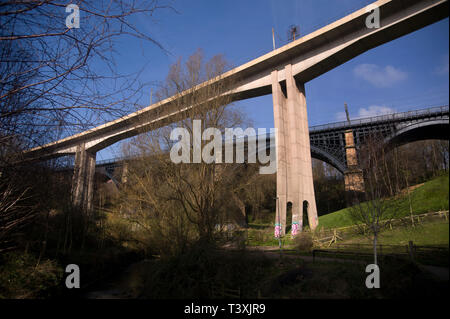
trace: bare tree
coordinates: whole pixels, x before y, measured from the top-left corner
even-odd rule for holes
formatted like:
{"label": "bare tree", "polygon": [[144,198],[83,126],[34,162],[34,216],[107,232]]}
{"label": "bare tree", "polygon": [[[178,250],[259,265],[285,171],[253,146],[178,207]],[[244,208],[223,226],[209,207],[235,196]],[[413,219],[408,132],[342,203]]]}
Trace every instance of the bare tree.
{"label": "bare tree", "polygon": [[[184,65],[180,60],[171,67],[166,80],[161,86],[161,90],[155,94],[160,99],[174,96],[170,108],[176,110],[189,110],[181,113],[174,123],[162,128],[156,128],[149,133],[144,133],[128,142],[126,154],[134,158],[129,164],[127,182],[122,191],[125,200],[120,202],[121,210],[130,220],[134,220],[142,228],[147,229],[162,242],[170,241],[175,242],[180,241],[175,249],[181,249],[189,242],[196,239],[213,243],[217,233],[217,226],[226,224],[236,216],[232,216],[238,209],[235,199],[236,182],[246,171],[233,164],[227,164],[222,161],[207,163],[203,161],[198,162],[194,160],[194,148],[203,146],[193,142],[194,120],[201,120],[201,132],[208,127],[218,129],[223,134],[225,128],[238,126],[244,124],[244,116],[237,110],[228,105],[231,101],[229,96],[222,94],[229,89],[229,83],[217,81],[198,90],[198,85],[219,77],[227,68],[227,64],[222,56],[216,56],[204,63],[203,52],[199,50],[187,59]],[[171,131],[176,128],[184,128],[189,134],[189,162],[174,163],[169,156],[169,152],[177,141],[171,140]],[[222,150],[214,149],[213,153]]]}
{"label": "bare tree", "polygon": [[116,62],[117,52],[116,45],[120,39],[133,38],[149,42],[164,50],[160,43],[137,25],[139,19],[150,21],[157,10],[169,7],[165,0],[137,1],[78,0],[73,3],[78,6],[80,15],[80,28],[71,28],[66,25],[66,6],[70,3],[62,3],[54,0],[32,1],[22,1],[12,0],[0,2],[0,143],[5,143],[5,138],[12,136],[24,148],[72,134],[121,115],[135,109],[146,83],[140,83],[138,73],[125,74],[119,71]]}
{"label": "bare tree", "polygon": [[33,167],[29,166],[24,168],[10,163],[16,163],[15,155],[27,148],[48,142],[86,129],[130,112],[141,107],[138,103],[147,83],[140,81],[140,71],[122,72],[117,63],[119,41],[133,40],[148,42],[165,51],[161,44],[139,26],[139,21],[152,22],[152,17],[158,10],[170,7],[167,0],[133,1],[113,0],[76,0],[70,4],[78,6],[80,17],[80,28],[72,28],[66,21],[69,15],[65,8],[70,2],[64,3],[53,0],[7,0],[0,2],[0,244],[10,249],[11,239],[19,230],[28,225],[32,217],[39,214],[48,216],[49,208],[46,202],[50,194],[43,194],[38,183],[33,183],[32,173]]}
{"label": "bare tree", "polygon": [[442,164],[442,168],[443,170],[448,172],[449,170],[449,142],[448,140],[444,141],[442,140],[438,142],[438,150],[441,158]]}
{"label": "bare tree", "polygon": [[36,207],[36,203],[30,200],[31,189],[29,186],[23,187],[23,181],[17,178],[17,175],[13,174],[7,174],[1,171],[0,172],[0,253],[17,248],[17,235],[24,227],[28,225],[30,220],[34,218],[37,212]]}
{"label": "bare tree", "polygon": [[411,197],[410,187],[409,180],[409,176],[410,174],[408,164],[409,160],[408,156],[404,156],[402,151],[402,155],[398,161],[400,167],[401,175],[403,175],[407,192],[409,207],[411,223],[414,228],[414,226],[413,209]]}
{"label": "bare tree", "polygon": [[392,188],[385,182],[391,178],[386,178],[386,174],[390,174],[390,170],[386,163],[387,163],[385,147],[383,139],[376,136],[368,137],[360,151],[361,165],[363,171],[365,187],[363,197],[359,194],[354,194],[354,201],[355,205],[349,208],[351,218],[364,234],[368,234],[372,239],[373,245],[374,263],[377,264],[377,246],[379,234],[386,223],[387,217],[391,218],[394,216],[387,216],[386,212],[393,205],[395,205],[395,201],[388,201],[387,198],[392,192]]}

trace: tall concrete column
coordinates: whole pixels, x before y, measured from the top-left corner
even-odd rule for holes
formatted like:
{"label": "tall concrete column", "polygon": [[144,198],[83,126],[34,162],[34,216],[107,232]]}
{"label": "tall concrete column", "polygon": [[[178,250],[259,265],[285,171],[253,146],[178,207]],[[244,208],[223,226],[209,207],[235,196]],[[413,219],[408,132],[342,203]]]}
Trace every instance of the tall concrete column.
{"label": "tall concrete column", "polygon": [[315,229],[318,224],[317,212],[313,182],[309,135],[304,84],[296,82],[292,74],[292,66],[288,64],[285,68],[286,82],[286,96],[284,95],[278,80],[278,71],[272,71],[272,89],[274,108],[274,119],[277,130],[277,200],[276,225],[281,224],[280,234],[285,235],[286,219],[286,209],[288,201],[292,203],[292,235],[295,236],[303,227],[303,214],[307,214],[310,228]]}
{"label": "tall concrete column", "polygon": [[359,167],[356,148],[354,141],[353,130],[348,130],[344,132],[345,136],[345,143],[346,157],[348,170],[344,173],[345,187],[346,192],[359,193],[364,193],[364,185],[363,172]]}
{"label": "tall concrete column", "polygon": [[274,114],[274,122],[276,130],[276,148],[277,170],[276,182],[277,192],[276,207],[275,230],[275,236],[285,236],[286,224],[287,196],[287,142],[286,122],[287,116],[284,114],[287,112],[286,105],[286,98],[278,81],[278,71],[276,70],[271,73],[272,81],[272,91]]}
{"label": "tall concrete column", "polygon": [[72,202],[73,206],[79,209],[83,212],[92,212],[93,206],[94,179],[96,158],[96,154],[85,150],[85,144],[82,144],[77,147],[77,151],[75,155],[74,173],[72,183]]}
{"label": "tall concrete column", "polygon": [[298,122],[302,130],[298,131],[299,136],[298,139],[300,141],[299,145],[300,163],[300,171],[298,177],[298,182],[300,186],[300,200],[299,204],[301,207],[302,212],[299,217],[300,218],[299,223],[302,227],[303,215],[307,213],[308,222],[310,229],[314,230],[318,225],[318,217],[315,196],[313,180],[312,164],[310,144],[309,128],[307,114],[307,106],[306,101],[305,88],[303,83],[295,85],[294,81],[293,89],[299,97],[299,103],[296,107],[299,113]]}

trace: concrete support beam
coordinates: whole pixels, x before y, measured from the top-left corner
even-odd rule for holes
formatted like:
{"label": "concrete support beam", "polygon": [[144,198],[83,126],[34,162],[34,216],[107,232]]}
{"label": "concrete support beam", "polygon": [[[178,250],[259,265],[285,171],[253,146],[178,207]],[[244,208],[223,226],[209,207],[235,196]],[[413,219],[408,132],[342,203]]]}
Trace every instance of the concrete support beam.
{"label": "concrete support beam", "polygon": [[286,80],[286,94],[285,96],[279,82],[277,70],[272,72],[272,89],[274,108],[274,117],[276,132],[277,150],[277,194],[276,225],[276,235],[285,235],[286,223],[286,211],[288,202],[292,203],[292,235],[295,236],[303,227],[303,214],[307,214],[310,228],[315,229],[318,223],[317,212],[313,183],[310,144],[304,83],[296,83],[292,73],[292,65],[288,64],[284,69]]}
{"label": "concrete support beam", "polygon": [[360,193],[364,193],[364,185],[363,172],[359,167],[357,154],[356,147],[354,141],[353,131],[348,129],[345,133],[345,145],[347,165],[348,169],[344,174],[345,184],[345,188],[346,192]]}
{"label": "concrete support beam", "polygon": [[96,154],[85,150],[85,144],[78,145],[75,157],[75,161],[73,178],[72,183],[72,203],[74,207],[80,209],[84,213],[91,212],[93,208],[94,176],[95,172]]}

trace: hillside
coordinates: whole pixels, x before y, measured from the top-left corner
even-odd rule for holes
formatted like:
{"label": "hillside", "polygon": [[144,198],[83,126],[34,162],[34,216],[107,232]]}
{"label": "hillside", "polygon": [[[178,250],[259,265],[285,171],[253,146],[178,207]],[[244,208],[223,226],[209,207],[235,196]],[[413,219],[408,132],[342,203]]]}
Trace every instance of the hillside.
{"label": "hillside", "polygon": [[[420,186],[415,188],[410,192],[413,211],[415,215],[436,211],[449,209],[449,177],[448,173],[446,175],[440,176],[429,181]],[[347,208],[325,215],[319,217],[319,227],[328,228],[333,228],[349,226],[353,224],[349,214],[349,209]],[[388,206],[390,206],[386,214],[386,218],[399,218],[409,216],[410,213],[408,197],[406,192],[404,192],[398,199],[388,199]]]}

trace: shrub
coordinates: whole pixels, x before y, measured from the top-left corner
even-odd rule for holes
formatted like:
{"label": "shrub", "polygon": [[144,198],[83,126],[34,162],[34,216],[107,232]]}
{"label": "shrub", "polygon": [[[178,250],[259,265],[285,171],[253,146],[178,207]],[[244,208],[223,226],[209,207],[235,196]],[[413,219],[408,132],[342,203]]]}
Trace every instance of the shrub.
{"label": "shrub", "polygon": [[1,256],[0,265],[0,298],[16,299],[33,298],[47,298],[55,295],[56,291],[61,288],[61,282],[63,275],[63,269],[57,265],[55,261],[49,260],[43,260],[38,264],[37,258],[30,254],[15,252],[10,252]]}
{"label": "shrub", "polygon": [[312,235],[310,232],[306,232],[304,231],[295,236],[294,240],[294,244],[296,249],[302,252],[310,252],[312,249],[314,245]]}
{"label": "shrub", "polygon": [[[256,256],[240,251],[231,252],[219,251],[209,243],[199,242],[182,254],[158,260],[148,268],[145,281],[146,285],[143,297],[153,299],[176,299],[181,298],[185,299],[200,298],[256,298],[258,287],[267,275],[266,271],[272,266],[274,261],[264,256]],[[233,296],[226,295],[226,291],[231,291]]]}

